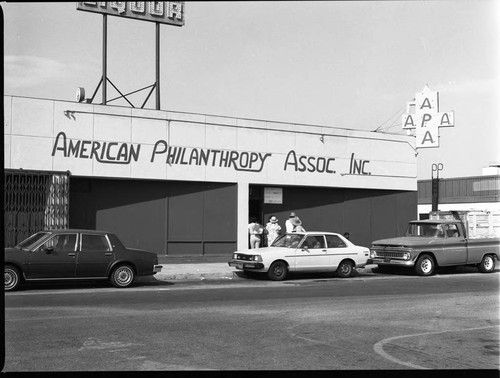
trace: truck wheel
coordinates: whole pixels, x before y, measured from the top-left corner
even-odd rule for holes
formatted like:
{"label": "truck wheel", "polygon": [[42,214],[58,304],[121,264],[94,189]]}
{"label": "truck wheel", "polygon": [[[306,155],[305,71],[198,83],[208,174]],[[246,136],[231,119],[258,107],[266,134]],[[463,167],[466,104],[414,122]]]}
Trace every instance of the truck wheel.
{"label": "truck wheel", "polygon": [[424,254],[420,256],[416,262],[415,269],[416,273],[421,276],[429,276],[433,274],[435,269],[435,264],[434,260],[431,256],[427,254]]}
{"label": "truck wheel", "polygon": [[269,278],[274,281],[281,281],[285,279],[287,275],[288,271],[288,268],[286,264],[282,261],[277,261],[273,263],[272,263],[267,273]]}
{"label": "truck wheel", "polygon": [[494,271],[495,269],[495,259],[490,255],[485,255],[482,259],[481,263],[478,266],[478,270],[483,273],[490,273]]}

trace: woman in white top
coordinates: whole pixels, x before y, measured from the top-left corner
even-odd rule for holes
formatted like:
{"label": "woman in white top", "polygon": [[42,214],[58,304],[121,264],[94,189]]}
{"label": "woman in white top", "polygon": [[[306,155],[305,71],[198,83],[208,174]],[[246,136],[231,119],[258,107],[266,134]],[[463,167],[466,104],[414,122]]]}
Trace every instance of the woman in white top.
{"label": "woman in white top", "polygon": [[272,216],[269,220],[270,221],[266,224],[267,236],[267,245],[270,246],[274,240],[278,237],[281,227],[278,223],[278,220],[276,216]]}

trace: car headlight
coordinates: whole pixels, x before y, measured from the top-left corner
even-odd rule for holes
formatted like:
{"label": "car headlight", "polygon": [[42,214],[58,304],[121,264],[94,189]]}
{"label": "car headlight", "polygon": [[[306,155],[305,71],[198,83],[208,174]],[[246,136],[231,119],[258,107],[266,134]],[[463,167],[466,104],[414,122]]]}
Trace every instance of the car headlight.
{"label": "car headlight", "polygon": [[262,262],[262,258],[261,255],[254,255],[252,259],[254,261]]}
{"label": "car headlight", "polygon": [[374,250],[370,250],[370,258],[375,258],[376,256],[376,251]]}
{"label": "car headlight", "polygon": [[236,260],[237,258],[237,253],[233,253],[233,259]]}
{"label": "car headlight", "polygon": [[403,259],[406,260],[410,260],[411,258],[411,254],[409,252],[405,252],[403,255]]}

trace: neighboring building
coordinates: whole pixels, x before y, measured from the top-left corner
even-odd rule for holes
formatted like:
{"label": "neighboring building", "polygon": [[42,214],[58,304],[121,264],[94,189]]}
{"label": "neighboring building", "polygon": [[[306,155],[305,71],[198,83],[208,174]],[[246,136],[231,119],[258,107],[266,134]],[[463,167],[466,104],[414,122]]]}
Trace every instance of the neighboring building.
{"label": "neighboring building", "polygon": [[327,127],[177,112],[141,109],[21,97],[5,96],[4,101],[5,230],[6,244],[13,244],[33,232],[43,228],[78,228],[101,229],[116,233],[127,246],[155,251],[159,254],[182,256],[197,255],[228,255],[236,249],[248,247],[248,220],[253,216],[265,224],[271,215],[276,215],[283,229],[290,212],[294,210],[301,219],[306,230],[349,232],[353,243],[369,246],[372,240],[400,235],[406,228],[407,222],[417,217],[417,191],[415,141],[414,137]]}
{"label": "neighboring building", "polygon": [[[500,211],[500,175],[487,175],[481,176],[455,178],[439,179],[438,200],[438,210],[475,210]],[[422,180],[418,182],[418,211],[420,219],[427,219],[432,208],[432,180]]]}
{"label": "neighboring building", "polygon": [[500,175],[500,163],[491,163],[489,166],[482,169],[482,174],[483,176],[488,175]]}

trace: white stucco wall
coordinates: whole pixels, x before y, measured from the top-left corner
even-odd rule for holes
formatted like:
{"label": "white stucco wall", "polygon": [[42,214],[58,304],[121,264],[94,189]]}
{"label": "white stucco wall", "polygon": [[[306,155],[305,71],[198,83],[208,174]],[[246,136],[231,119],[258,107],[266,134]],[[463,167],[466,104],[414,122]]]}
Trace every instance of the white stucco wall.
{"label": "white stucco wall", "polygon": [[[317,126],[304,125],[165,111],[148,110],[31,98],[4,96],[4,150],[5,168],[67,171],[76,176],[205,181],[282,185],[364,188],[417,191],[415,144],[413,137]],[[168,148],[175,153],[171,162],[167,162]],[[201,154],[205,154],[206,160],[199,159]],[[306,164],[301,166],[300,159]]]}

